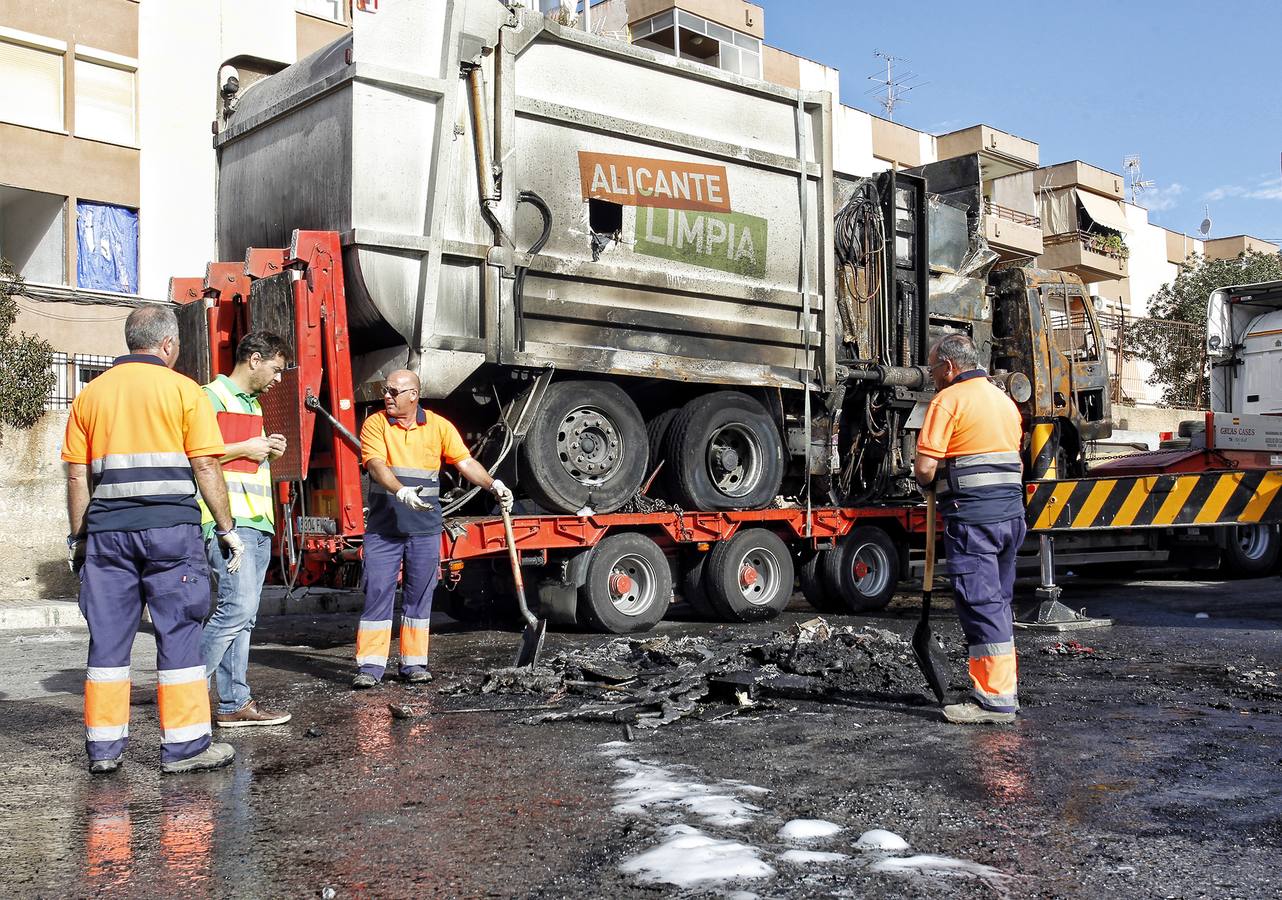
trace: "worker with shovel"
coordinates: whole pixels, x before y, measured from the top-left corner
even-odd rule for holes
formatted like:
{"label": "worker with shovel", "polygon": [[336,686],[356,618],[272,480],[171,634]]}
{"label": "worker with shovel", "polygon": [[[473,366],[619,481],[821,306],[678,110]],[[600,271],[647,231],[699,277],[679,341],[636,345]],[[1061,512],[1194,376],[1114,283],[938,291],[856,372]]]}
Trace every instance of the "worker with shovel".
{"label": "worker with shovel", "polygon": [[929,366],[937,391],[928,408],[917,445],[915,477],[923,487],[935,487],[944,521],[944,542],[960,623],[968,645],[972,700],[943,707],[946,720],[960,724],[1013,722],[1018,708],[1016,662],[1013,638],[1012,597],[1016,555],[1025,535],[1021,456],[1021,416],[1013,401],[987,379],[987,373],[979,367],[975,345],[966,335],[952,334],[941,339],[929,353]]}
{"label": "worker with shovel", "polygon": [[493,493],[502,507],[511,510],[513,493],[472,457],[453,423],[419,406],[420,379],[410,370],[396,370],[388,376],[382,393],[384,409],[365,420],[360,437],[362,462],[370,476],[364,557],[365,602],[356,637],[356,659],[359,670],[352,683],[354,690],[374,687],[382,678],[389,656],[394,602],[398,575],[403,572],[403,607],[399,645],[401,678],[413,684],[432,680],[427,666],[432,595],[439,575],[440,539],[443,523],[439,495],[439,471],[442,461],[453,464],[469,482]]}

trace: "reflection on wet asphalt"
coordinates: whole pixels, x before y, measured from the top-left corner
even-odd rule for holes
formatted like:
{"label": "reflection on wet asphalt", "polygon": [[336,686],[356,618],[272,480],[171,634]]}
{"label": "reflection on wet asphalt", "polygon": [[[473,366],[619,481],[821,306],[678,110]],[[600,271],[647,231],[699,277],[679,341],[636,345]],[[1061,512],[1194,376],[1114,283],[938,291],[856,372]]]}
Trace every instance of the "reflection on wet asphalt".
{"label": "reflection on wet asphalt", "polygon": [[[0,780],[0,895],[23,896],[333,896],[650,896],[680,890],[691,896],[747,890],[763,896],[1270,896],[1282,874],[1282,609],[1274,579],[1207,587],[1186,582],[1091,585],[1090,612],[1116,616],[1117,627],[1077,636],[1097,652],[1073,657],[1038,652],[1063,636],[1018,634],[1024,714],[1014,728],[950,727],[931,708],[865,698],[843,706],[774,699],[730,718],[692,717],[624,743],[619,725],[594,723],[524,725],[522,712],[449,713],[450,709],[542,704],[546,696],[451,697],[395,683],[357,694],[347,689],[353,616],[264,620],[257,633],[250,678],[258,696],[295,714],[289,726],[219,732],[238,752],[229,769],[185,777],[160,777],[150,638],[141,634],[136,649],[130,748],[120,773],[91,780],[84,768],[79,706],[84,634],[0,633]],[[433,640],[433,668],[440,676],[507,664],[519,636],[440,621]],[[666,622],[661,632],[749,641],[812,615],[799,603],[777,623],[749,627]],[[907,636],[914,622],[910,595],[870,622]],[[858,837],[877,828],[903,838],[907,849],[857,848]],[[938,626],[960,673],[959,635],[944,601]],[[549,650],[605,640],[594,635],[550,635]],[[410,705],[412,718],[394,719],[388,703]]]}

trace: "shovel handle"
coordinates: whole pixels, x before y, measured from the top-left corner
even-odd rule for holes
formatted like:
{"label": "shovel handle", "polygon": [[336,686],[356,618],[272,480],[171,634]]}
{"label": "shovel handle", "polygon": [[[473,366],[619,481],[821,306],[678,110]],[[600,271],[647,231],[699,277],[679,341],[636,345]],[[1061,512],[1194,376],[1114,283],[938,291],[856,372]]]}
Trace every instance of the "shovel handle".
{"label": "shovel handle", "polygon": [[931,488],[926,493],[926,551],[923,581],[923,591],[931,591],[934,575],[936,551],[937,506],[935,489]]}
{"label": "shovel handle", "polygon": [[528,625],[534,626],[538,621],[530,610],[526,600],[519,556],[513,531],[510,513],[500,503],[500,510],[508,553],[513,575],[520,612]]}

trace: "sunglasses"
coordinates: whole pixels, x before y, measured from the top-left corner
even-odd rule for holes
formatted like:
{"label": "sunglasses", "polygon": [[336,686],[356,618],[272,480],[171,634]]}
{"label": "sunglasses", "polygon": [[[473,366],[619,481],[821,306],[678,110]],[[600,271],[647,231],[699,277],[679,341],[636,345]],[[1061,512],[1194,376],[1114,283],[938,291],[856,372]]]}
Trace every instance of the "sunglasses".
{"label": "sunglasses", "polygon": [[416,389],[397,389],[389,387],[384,387],[381,392],[382,395],[387,396],[394,400],[402,393],[416,392]]}

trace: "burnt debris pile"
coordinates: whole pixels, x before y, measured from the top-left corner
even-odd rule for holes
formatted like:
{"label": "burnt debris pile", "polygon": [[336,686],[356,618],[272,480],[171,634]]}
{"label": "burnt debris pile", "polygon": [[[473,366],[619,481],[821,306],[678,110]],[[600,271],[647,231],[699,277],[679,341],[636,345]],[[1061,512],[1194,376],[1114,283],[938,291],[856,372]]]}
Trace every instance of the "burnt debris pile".
{"label": "burnt debris pile", "polygon": [[549,654],[538,668],[504,668],[458,676],[439,686],[443,695],[518,695],[538,699],[537,714],[526,721],[533,723],[574,720],[613,722],[652,729],[691,715],[714,718],[750,710],[779,697],[820,702],[847,703],[855,701],[928,702],[907,641],[892,632],[870,627],[834,627],[818,617],[776,633],[763,643],[750,644],[699,637],[616,639],[592,648]]}

